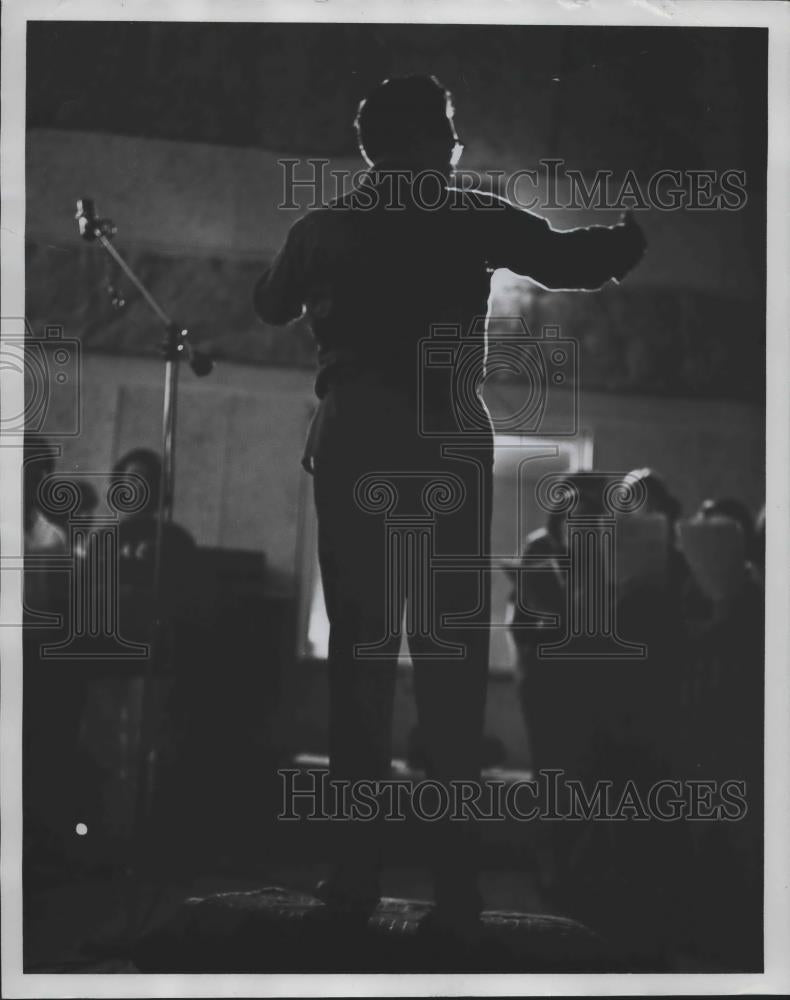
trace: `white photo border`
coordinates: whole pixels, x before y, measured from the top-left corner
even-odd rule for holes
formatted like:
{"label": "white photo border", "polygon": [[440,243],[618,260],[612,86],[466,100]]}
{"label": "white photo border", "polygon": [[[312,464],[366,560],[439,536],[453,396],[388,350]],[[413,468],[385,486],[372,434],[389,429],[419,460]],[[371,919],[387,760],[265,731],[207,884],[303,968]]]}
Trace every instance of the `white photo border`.
{"label": "white photo border", "polygon": [[[788,587],[790,494],[788,283],[788,205],[790,54],[790,5],[749,0],[535,0],[517,5],[505,0],[153,0],[7,0],[2,5],[2,128],[0,158],[2,182],[2,315],[24,317],[25,151],[25,92],[26,24],[28,20],[151,21],[394,22],[679,27],[767,27],[769,31],[769,130],[768,134],[766,503],[767,519],[766,591],[765,836],[765,970],[763,974],[437,975],[274,975],[24,974],[22,970],[21,809],[21,715],[22,648],[20,629],[0,628],[0,749],[0,816],[0,901],[2,905],[2,978],[6,997],[414,996],[695,994],[790,993],[790,729],[790,591]],[[21,436],[15,447],[0,448],[0,551],[21,551]],[[20,413],[24,396],[22,373],[0,371],[1,406]],[[20,585],[10,583],[0,591],[0,621],[20,621]]]}

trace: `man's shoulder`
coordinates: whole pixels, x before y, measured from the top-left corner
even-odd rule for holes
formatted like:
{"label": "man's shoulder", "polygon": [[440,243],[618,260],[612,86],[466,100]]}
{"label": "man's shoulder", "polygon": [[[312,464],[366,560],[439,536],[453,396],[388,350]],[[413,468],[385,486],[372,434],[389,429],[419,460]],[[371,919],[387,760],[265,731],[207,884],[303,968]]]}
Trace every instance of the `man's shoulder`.
{"label": "man's shoulder", "polygon": [[556,542],[546,527],[541,527],[529,533],[526,538],[523,549],[524,554],[529,555],[552,555],[557,551],[557,546]]}
{"label": "man's shoulder", "polygon": [[448,195],[453,205],[469,209],[471,211],[490,211],[503,212],[516,208],[507,199],[493,192],[474,187],[451,183],[448,187]]}
{"label": "man's shoulder", "polygon": [[65,552],[68,547],[68,538],[65,529],[51,521],[40,511],[36,509],[31,526],[26,530],[25,547],[28,554],[59,553]]}
{"label": "man's shoulder", "polygon": [[336,225],[338,221],[348,216],[358,208],[354,196],[354,190],[338,196],[330,201],[310,208],[293,222],[291,226],[291,231],[300,234],[305,234],[324,227]]}

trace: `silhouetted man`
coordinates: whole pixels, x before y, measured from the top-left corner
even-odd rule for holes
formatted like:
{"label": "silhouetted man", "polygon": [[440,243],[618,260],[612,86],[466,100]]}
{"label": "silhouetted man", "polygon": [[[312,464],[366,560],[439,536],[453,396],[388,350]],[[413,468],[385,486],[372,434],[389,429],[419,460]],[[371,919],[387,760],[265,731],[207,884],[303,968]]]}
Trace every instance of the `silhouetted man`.
{"label": "silhouetted man", "polygon": [[[385,80],[360,106],[355,124],[361,152],[371,169],[352,192],[294,222],[283,248],[255,288],[255,307],[263,321],[281,325],[307,312],[317,342],[320,368],[316,388],[320,400],[303,463],[314,475],[322,579],[329,621],[330,768],[333,779],[381,779],[389,776],[394,683],[404,606],[419,720],[429,776],[441,782],[480,779],[480,754],[488,665],[490,603],[487,573],[446,567],[424,579],[420,570],[432,556],[483,558],[489,551],[494,433],[480,393],[484,376],[482,351],[464,407],[475,432],[464,441],[448,380],[431,379],[419,398],[419,343],[435,324],[457,325],[465,334],[474,318],[486,314],[491,270],[505,266],[550,288],[593,289],[626,273],[641,257],[645,243],[635,223],[557,233],[542,219],[481,191],[454,188],[450,177],[460,152],[449,93],[432,76]],[[431,858],[437,904],[432,921],[441,929],[463,934],[476,926],[481,908],[474,841],[466,822],[424,824],[434,836]],[[338,846],[337,868],[319,893],[332,911],[368,915],[379,898],[378,843],[370,824],[349,824]],[[410,554],[397,548],[397,524],[411,529],[428,519],[434,531],[432,553]]]}

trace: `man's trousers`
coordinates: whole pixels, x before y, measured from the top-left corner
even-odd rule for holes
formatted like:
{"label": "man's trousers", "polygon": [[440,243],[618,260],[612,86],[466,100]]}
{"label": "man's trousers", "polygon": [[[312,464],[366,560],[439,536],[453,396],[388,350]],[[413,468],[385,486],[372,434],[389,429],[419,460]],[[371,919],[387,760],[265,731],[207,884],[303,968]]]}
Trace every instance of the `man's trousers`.
{"label": "man's trousers", "polygon": [[[449,789],[449,782],[478,782],[487,679],[490,626],[490,543],[493,437],[482,403],[483,429],[471,434],[456,433],[453,414],[432,412],[421,430],[418,404],[408,393],[362,379],[333,387],[320,405],[312,431],[309,460],[313,473],[319,535],[319,560],[329,622],[330,778],[337,780],[377,780],[390,778],[393,701],[402,625],[405,629],[413,665],[419,729],[429,777]],[[449,814],[422,824],[439,906],[479,911],[477,837],[463,811],[452,818],[452,795]],[[377,896],[382,823],[343,822],[338,841],[336,875],[340,892]],[[436,797],[429,809],[442,806]]]}

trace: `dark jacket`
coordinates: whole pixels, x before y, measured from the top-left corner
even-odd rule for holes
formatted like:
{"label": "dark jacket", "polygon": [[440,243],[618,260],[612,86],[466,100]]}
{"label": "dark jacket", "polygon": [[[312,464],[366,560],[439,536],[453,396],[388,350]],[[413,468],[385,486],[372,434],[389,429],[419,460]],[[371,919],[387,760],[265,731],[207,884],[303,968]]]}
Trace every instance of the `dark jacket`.
{"label": "dark jacket", "polygon": [[321,370],[316,388],[319,396],[348,366],[373,370],[404,386],[413,387],[416,378],[419,340],[429,336],[434,325],[457,325],[465,334],[475,319],[486,314],[491,271],[505,267],[550,289],[596,289],[612,278],[620,279],[639,259],[645,246],[638,226],[592,227],[560,232],[551,228],[547,221],[489,193],[446,186],[392,185],[393,172],[369,173],[358,187],[326,208],[315,210],[294,222],[284,246],[255,286],[254,302],[257,313],[266,323],[283,324],[307,312],[318,345]]}

